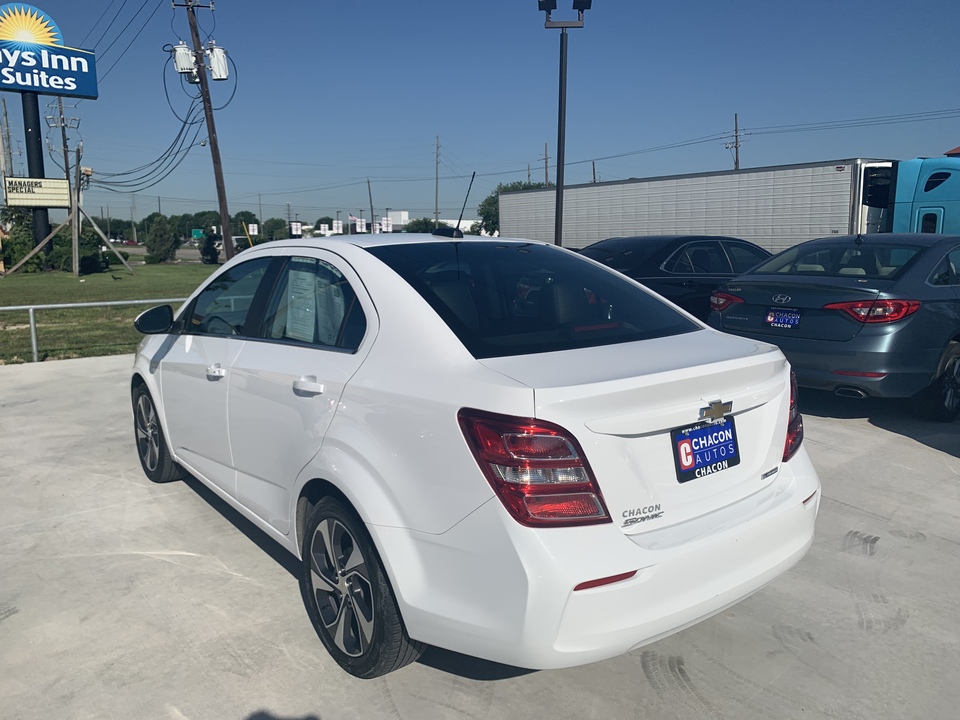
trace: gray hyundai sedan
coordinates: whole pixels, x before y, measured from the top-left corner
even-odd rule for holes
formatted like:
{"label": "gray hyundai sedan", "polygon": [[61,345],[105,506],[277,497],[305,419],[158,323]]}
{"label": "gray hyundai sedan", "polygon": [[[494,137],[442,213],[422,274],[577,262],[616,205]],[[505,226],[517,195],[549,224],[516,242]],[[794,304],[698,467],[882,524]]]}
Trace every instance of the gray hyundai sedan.
{"label": "gray hyundai sedan", "polygon": [[709,324],[726,332],[777,344],[791,362],[801,386],[831,391],[840,396],[865,397],[913,398],[919,415],[941,421],[952,421],[960,412],[960,235],[888,234],[825,237],[790,248],[720,287],[712,296]]}

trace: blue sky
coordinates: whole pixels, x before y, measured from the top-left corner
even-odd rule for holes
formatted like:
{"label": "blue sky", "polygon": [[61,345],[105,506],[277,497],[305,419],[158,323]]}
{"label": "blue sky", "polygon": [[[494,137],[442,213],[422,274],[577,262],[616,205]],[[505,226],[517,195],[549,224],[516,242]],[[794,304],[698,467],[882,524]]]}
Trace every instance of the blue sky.
{"label": "blue sky", "polygon": [[[559,31],[546,29],[535,0],[285,0],[216,0],[216,11],[198,10],[202,34],[227,49],[234,64],[230,81],[213,84],[216,118],[230,211],[251,210],[264,218],[292,215],[310,224],[323,215],[369,213],[368,177],[377,216],[387,207],[417,216],[433,216],[436,137],[440,142],[440,217],[457,217],[473,170],[477,174],[465,216],[501,182],[544,178],[544,144],[548,144],[551,180],[555,180]],[[804,2],[672,0],[595,0],[583,28],[569,31],[566,183],[590,182],[594,162],[601,181],[731,168],[734,113],[740,114],[742,167],[861,157],[900,159],[939,155],[960,144],[960,110],[945,119],[790,132],[766,129],[960,109],[956,36],[960,7],[956,0],[810,0]],[[160,156],[176,136],[189,103],[162,47],[190,37],[184,9],[173,10],[169,0],[34,0],[58,25],[66,45],[96,51],[100,98],[94,101],[65,98],[66,116],[81,119],[69,142],[83,141],[83,162],[100,177],[137,168]],[[209,147],[196,146],[168,179],[135,195],[138,218],[160,208],[166,215],[217,208]],[[129,217],[133,196],[91,188],[83,201],[92,214],[108,207],[113,217]],[[19,96],[5,93],[15,150],[24,144]],[[561,0],[554,19],[573,18],[569,0]],[[41,114],[49,114],[52,97],[40,96]],[[47,176],[58,176],[57,164],[47,155]],[[14,169],[26,168],[24,155],[14,155]],[[60,163],[59,131],[52,132]],[[165,76],[173,110],[165,97]]]}

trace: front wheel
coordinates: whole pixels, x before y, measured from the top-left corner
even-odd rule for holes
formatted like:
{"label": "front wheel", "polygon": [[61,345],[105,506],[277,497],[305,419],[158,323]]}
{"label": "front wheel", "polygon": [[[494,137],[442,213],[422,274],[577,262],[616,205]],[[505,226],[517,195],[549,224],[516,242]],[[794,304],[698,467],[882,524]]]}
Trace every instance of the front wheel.
{"label": "front wheel", "polygon": [[950,342],[944,352],[938,365],[938,372],[931,384],[917,395],[915,399],[915,406],[918,414],[927,419],[944,422],[950,422],[960,415],[960,342]]}
{"label": "front wheel", "polygon": [[145,386],[140,385],[133,390],[132,397],[134,417],[134,428],[137,451],[143,471],[150,480],[157,483],[165,483],[183,478],[183,471],[170,455],[156,409],[150,393]]}
{"label": "front wheel", "polygon": [[313,508],[305,527],[301,551],[302,556],[301,591],[308,615],[320,639],[335,661],[345,670],[356,677],[368,679],[387,674],[416,660],[423,651],[423,644],[409,638],[379,556],[359,517],[336,498],[325,497]]}

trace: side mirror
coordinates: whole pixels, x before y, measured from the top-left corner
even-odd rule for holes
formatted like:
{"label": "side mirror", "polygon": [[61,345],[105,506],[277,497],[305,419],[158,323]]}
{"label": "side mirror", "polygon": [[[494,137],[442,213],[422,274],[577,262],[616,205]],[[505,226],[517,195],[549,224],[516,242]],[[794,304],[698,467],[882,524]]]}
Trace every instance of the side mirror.
{"label": "side mirror", "polygon": [[173,310],[171,305],[162,305],[150,309],[143,312],[135,319],[134,324],[135,328],[140,332],[144,334],[161,334],[170,332],[173,326]]}

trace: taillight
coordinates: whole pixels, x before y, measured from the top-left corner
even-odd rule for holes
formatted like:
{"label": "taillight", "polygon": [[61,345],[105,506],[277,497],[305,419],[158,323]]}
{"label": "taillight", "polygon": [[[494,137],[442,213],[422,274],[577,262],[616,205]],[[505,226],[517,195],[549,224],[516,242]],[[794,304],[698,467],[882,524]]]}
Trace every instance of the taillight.
{"label": "taillight", "polygon": [[611,522],[597,482],[576,439],[560,426],[539,420],[494,414],[464,408],[458,414],[459,423],[469,446],[484,475],[505,507],[517,521],[526,526],[535,527],[585,525]]}
{"label": "taillight", "polygon": [[826,310],[834,309],[842,311],[859,321],[865,323],[883,323],[896,321],[915,313],[920,307],[922,302],[914,300],[884,299],[878,300],[852,301],[832,303],[822,306]]}
{"label": "taillight", "polygon": [[782,460],[785,462],[792,458],[801,445],[803,438],[803,426],[802,417],[798,408],[798,383],[794,372],[791,368],[790,375],[790,397],[787,434],[785,444]]}
{"label": "taillight", "polygon": [[712,292],[710,299],[711,310],[718,312],[722,312],[727,309],[730,305],[737,303],[745,303],[744,299],[728,293],[717,290]]}

